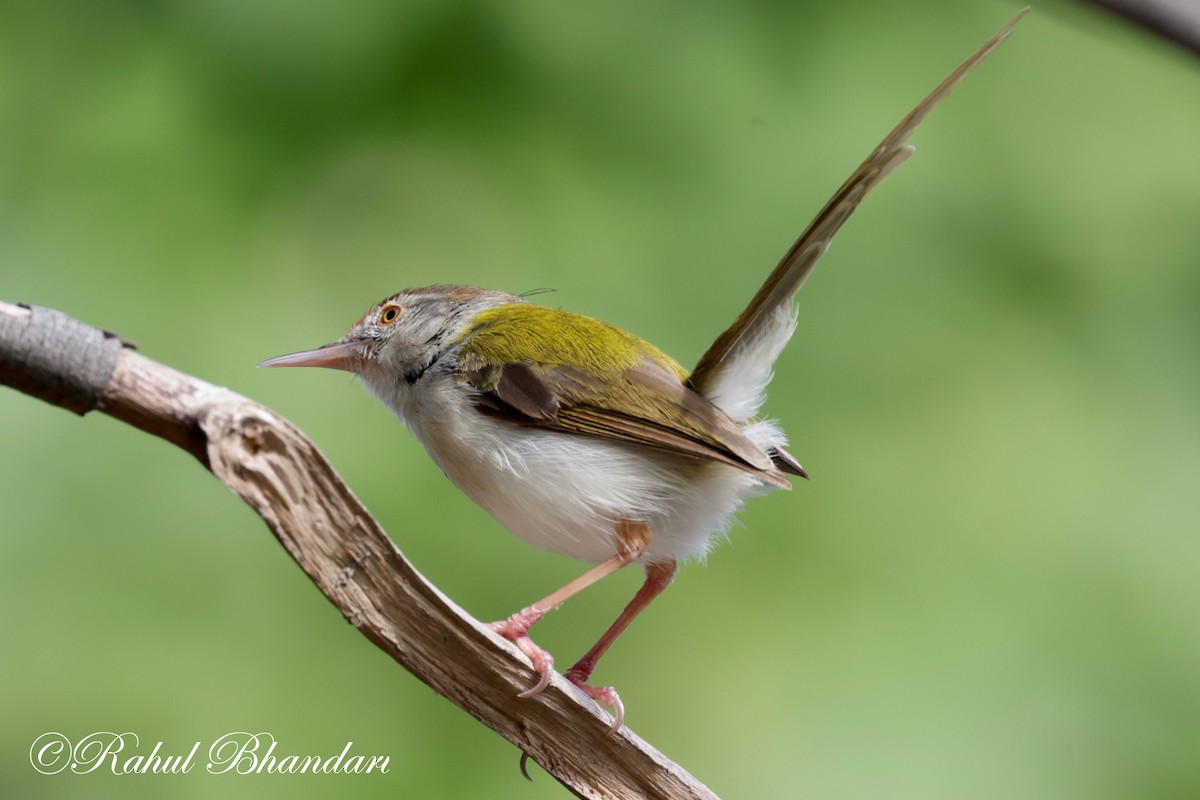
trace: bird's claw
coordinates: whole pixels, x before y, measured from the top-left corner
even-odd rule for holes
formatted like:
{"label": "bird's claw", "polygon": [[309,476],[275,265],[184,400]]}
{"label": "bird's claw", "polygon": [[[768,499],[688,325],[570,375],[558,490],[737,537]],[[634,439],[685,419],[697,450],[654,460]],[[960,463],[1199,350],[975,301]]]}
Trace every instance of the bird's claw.
{"label": "bird's claw", "polygon": [[613,735],[622,727],[625,714],[624,706],[616,690],[610,686],[594,686],[586,683],[586,677],[579,673],[574,668],[565,672],[564,677],[595,702],[611,711],[613,715],[613,722],[610,727],[607,735]]}
{"label": "bird's claw", "polygon": [[543,668],[539,668],[536,661],[534,665],[540,676],[538,681],[533,687],[521,692],[516,695],[523,700],[537,696],[547,688],[550,682],[553,669],[553,662],[551,658],[550,663]]}
{"label": "bird's claw", "polygon": [[527,699],[538,695],[548,687],[553,672],[554,662],[553,656],[534,642],[528,635],[528,628],[541,617],[539,613],[535,618],[527,612],[520,612],[506,620],[490,623],[491,630],[511,641],[529,658],[534,669],[539,674],[539,680],[534,686],[518,694],[519,698]]}
{"label": "bird's claw", "polygon": [[[536,697],[550,685],[555,661],[552,655],[534,642],[528,635],[529,628],[543,616],[543,612],[530,608],[512,615],[508,619],[491,623],[489,627],[496,633],[514,643],[529,659],[539,678],[536,684],[517,695],[523,699]],[[595,702],[611,711],[614,718],[607,735],[615,734],[622,726],[624,719],[624,706],[616,690],[610,686],[594,686],[586,683],[592,669],[590,663],[585,667],[579,664],[566,672],[563,676]]]}

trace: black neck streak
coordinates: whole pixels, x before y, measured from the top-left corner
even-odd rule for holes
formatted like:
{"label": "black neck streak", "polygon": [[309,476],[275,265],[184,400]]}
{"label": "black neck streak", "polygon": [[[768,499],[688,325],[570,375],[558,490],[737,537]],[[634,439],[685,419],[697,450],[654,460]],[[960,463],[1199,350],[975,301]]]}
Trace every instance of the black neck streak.
{"label": "black neck streak", "polygon": [[444,352],[441,347],[441,343],[447,331],[448,322],[425,342],[425,346],[434,345],[435,348],[434,353],[428,362],[422,366],[409,371],[403,374],[403,379],[407,384],[412,385],[419,381],[430,368],[433,367],[442,356]]}
{"label": "black neck streak", "polygon": [[407,384],[412,385],[421,379],[430,368],[434,366],[441,357],[441,352],[436,352],[433,356],[425,365],[409,371],[403,374],[403,379]]}

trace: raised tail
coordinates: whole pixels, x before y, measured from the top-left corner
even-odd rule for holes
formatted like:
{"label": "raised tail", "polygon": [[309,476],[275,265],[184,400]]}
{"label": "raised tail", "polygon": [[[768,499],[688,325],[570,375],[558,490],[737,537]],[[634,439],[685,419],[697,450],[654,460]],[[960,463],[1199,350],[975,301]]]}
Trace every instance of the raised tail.
{"label": "raised tail", "polygon": [[773,364],[794,331],[796,319],[791,301],[829,245],[832,238],[867,195],[915,151],[905,142],[927,114],[951,92],[959,82],[1007,37],[1015,24],[1029,11],[1027,7],[1011,19],[989,40],[959,66],[893,129],[829,200],[779,262],[741,315],[705,352],[690,375],[687,385],[719,406],[736,421],[755,417],[764,399]]}

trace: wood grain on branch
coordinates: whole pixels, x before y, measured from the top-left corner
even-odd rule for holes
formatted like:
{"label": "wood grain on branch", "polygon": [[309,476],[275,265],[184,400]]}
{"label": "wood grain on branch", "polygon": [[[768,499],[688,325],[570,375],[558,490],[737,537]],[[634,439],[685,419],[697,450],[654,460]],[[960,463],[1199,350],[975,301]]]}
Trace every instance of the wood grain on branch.
{"label": "wood grain on branch", "polygon": [[447,598],[414,569],[312,443],[284,418],[245,397],[172,369],[136,353],[124,340],[52,310],[0,303],[0,382],[79,414],[99,410],[187,450],[261,516],[289,554],[348,621],[415,676],[524,751],[578,797],[714,798],[702,784],[626,728],[607,736],[610,719],[558,674],[543,694],[524,701],[516,696],[537,680],[525,657]]}

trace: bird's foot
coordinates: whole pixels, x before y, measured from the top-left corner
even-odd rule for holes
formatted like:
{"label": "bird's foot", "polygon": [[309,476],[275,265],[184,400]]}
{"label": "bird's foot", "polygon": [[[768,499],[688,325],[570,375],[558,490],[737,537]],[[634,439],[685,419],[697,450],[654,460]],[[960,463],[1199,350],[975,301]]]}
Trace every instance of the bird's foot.
{"label": "bird's foot", "polygon": [[620,729],[623,723],[625,713],[623,704],[616,690],[610,686],[597,686],[591,685],[586,682],[590,676],[591,670],[578,664],[564,673],[564,677],[582,691],[595,702],[610,710],[613,715],[613,722],[607,734],[612,736]]}
{"label": "bird's foot", "polygon": [[[549,684],[555,663],[552,655],[535,643],[528,634],[530,628],[544,616],[545,612],[531,606],[514,614],[505,620],[490,623],[489,627],[496,633],[514,643],[528,657],[540,678],[534,686],[518,695],[522,698],[534,697],[546,689]],[[590,698],[613,713],[614,719],[609,731],[610,736],[621,728],[624,718],[624,706],[616,690],[610,686],[594,686],[587,683],[594,665],[584,658],[563,675]]]}
{"label": "bird's foot", "polygon": [[517,695],[522,698],[529,698],[538,695],[548,686],[553,672],[554,660],[553,656],[534,642],[528,634],[529,629],[544,616],[544,612],[530,607],[512,615],[506,620],[490,623],[491,630],[511,641],[528,657],[539,676],[539,680],[534,686]]}

